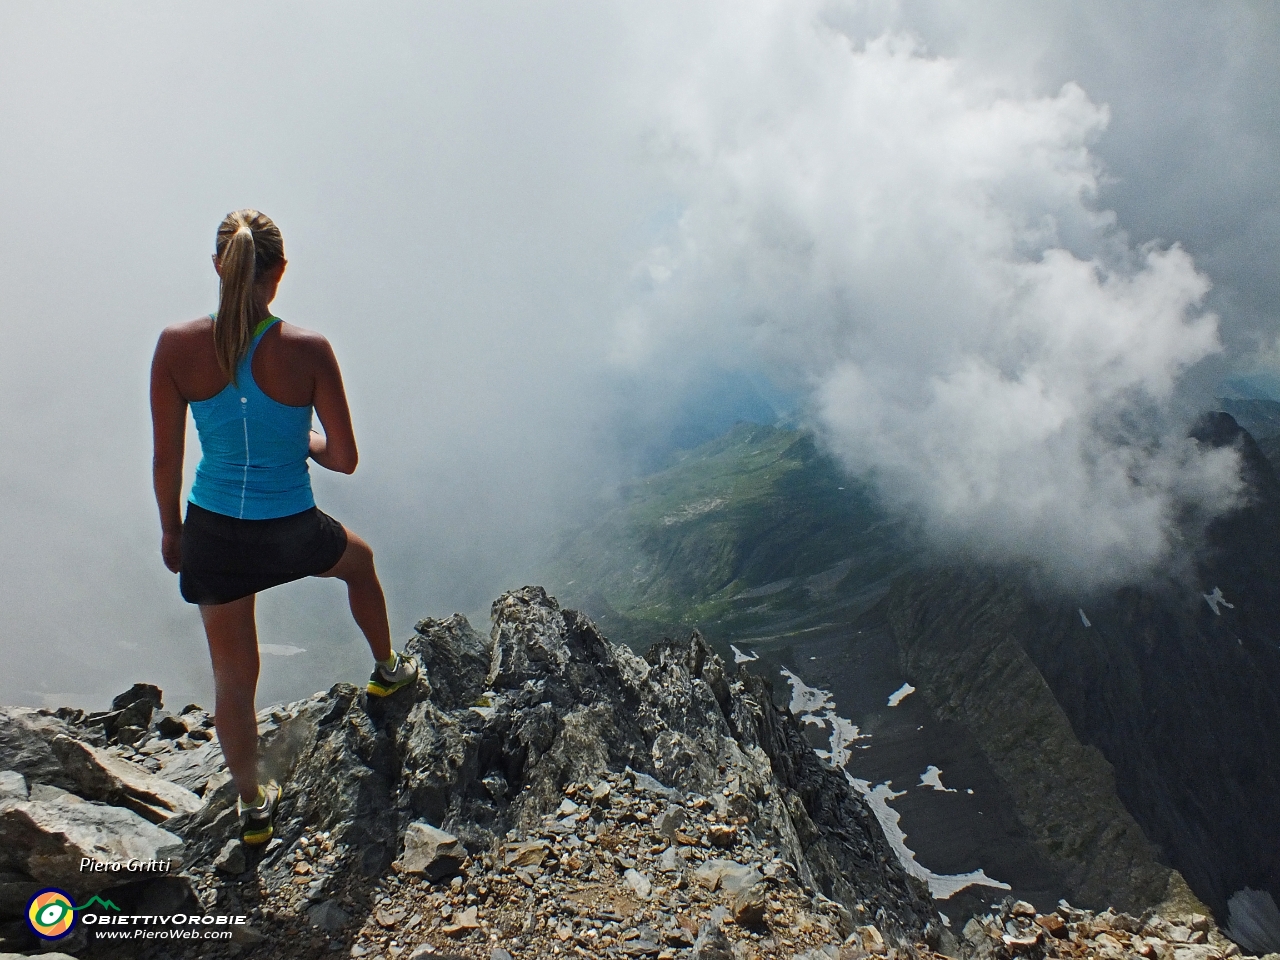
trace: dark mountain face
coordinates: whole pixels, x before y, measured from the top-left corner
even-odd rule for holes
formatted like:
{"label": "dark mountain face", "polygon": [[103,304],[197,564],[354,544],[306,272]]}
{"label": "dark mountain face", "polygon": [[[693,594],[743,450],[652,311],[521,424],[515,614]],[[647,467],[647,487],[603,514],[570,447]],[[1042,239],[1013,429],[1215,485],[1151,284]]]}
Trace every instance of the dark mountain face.
{"label": "dark mountain face", "polygon": [[[1082,604],[1044,598],[1009,579],[949,571],[908,578],[896,584],[889,600],[907,673],[935,667],[926,695],[971,727],[981,727],[991,703],[955,709],[955,699],[983,680],[979,669],[959,677],[935,672],[945,650],[991,650],[1008,638],[1031,660],[1081,743],[1097,748],[1113,770],[1116,793],[1162,861],[1179,870],[1197,895],[1225,920],[1230,895],[1248,886],[1280,896],[1280,819],[1273,799],[1280,794],[1280,510],[1280,483],[1255,442],[1228,414],[1218,412],[1203,419],[1193,435],[1203,444],[1237,446],[1242,458],[1247,501],[1239,509],[1212,522],[1190,573],[1153,585],[1126,588]],[[1011,703],[1005,710],[1005,723],[1027,711]],[[1113,852],[1137,838],[1106,841]]]}
{"label": "dark mountain face", "polygon": [[1229,414],[1257,443],[1258,447],[1273,469],[1280,469],[1280,403],[1263,397],[1221,398],[1217,401],[1221,410]]}
{"label": "dark mountain face", "polygon": [[[904,524],[885,515],[855,482],[844,480],[813,447],[788,446],[781,431],[730,434],[637,489],[601,523],[575,540],[580,557],[565,570],[584,606],[622,622],[697,623],[727,657],[730,644],[830,695],[832,724],[841,717],[873,735],[850,751],[846,772],[855,777],[894,783],[894,806],[919,862],[948,873],[984,866],[1032,900],[1036,891],[1062,890],[1075,903],[1143,908],[1193,891],[1225,921],[1229,897],[1243,887],[1280,892],[1280,576],[1280,483],[1259,445],[1227,413],[1208,416],[1194,433],[1202,444],[1237,446],[1243,457],[1246,503],[1185,542],[1199,547],[1162,581],[1087,599],[1048,596],[1014,571],[939,567],[912,550]],[[914,721],[883,698],[902,682],[916,686],[927,709]],[[947,793],[912,786],[922,764],[944,757]],[[961,864],[958,836],[988,837],[985,860]],[[813,530],[839,527],[846,549],[830,550],[831,537],[811,539]],[[851,495],[859,498],[856,512],[842,506]],[[588,543],[598,551],[586,565]]]}
{"label": "dark mountain face", "polygon": [[1118,794],[1149,837],[1218,915],[1224,917],[1228,897],[1244,887],[1267,890],[1280,901],[1280,703],[1280,484],[1253,440],[1225,413],[1208,418],[1196,433],[1203,443],[1239,445],[1250,502],[1209,526],[1207,546],[1196,565],[1199,584],[1168,583],[1159,588],[1122,590],[1087,611],[1093,626],[1087,629],[1069,610],[1041,610],[1040,624],[1023,623],[1018,634],[1083,742],[1097,745],[1115,768]]}
{"label": "dark mountain face", "polygon": [[[1092,637],[1082,638],[1066,613],[1023,634],[1025,646],[1083,742],[1097,746],[1114,767],[1117,793],[1166,861],[1181,871],[1197,895],[1225,920],[1228,897],[1244,887],[1267,890],[1280,900],[1280,829],[1274,801],[1280,788],[1280,703],[1276,696],[1280,667],[1274,640],[1247,629],[1233,610],[1177,615],[1181,598],[1128,591],[1097,611]],[[1242,610],[1248,593],[1225,594]]]}
{"label": "dark mountain face", "polygon": [[896,583],[885,602],[886,618],[904,670],[938,717],[964,728],[1012,796],[1017,815],[1046,861],[1062,872],[1070,901],[1086,905],[1110,904],[1133,913],[1170,898],[1171,871],[1158,862],[1158,853],[1118,797],[1112,768],[1097,747],[1084,743],[1069,720],[1069,712],[1026,651],[1027,637],[1045,624],[1044,615],[1018,586],[960,571],[936,571]]}

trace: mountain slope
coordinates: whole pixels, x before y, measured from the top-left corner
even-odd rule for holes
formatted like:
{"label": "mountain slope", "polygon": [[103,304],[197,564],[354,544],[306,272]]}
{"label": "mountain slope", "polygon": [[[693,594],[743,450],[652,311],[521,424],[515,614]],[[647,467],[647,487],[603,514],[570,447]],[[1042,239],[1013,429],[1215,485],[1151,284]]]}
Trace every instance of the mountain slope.
{"label": "mountain slope", "polygon": [[906,525],[889,517],[876,504],[867,483],[846,477],[832,459],[820,453],[810,437],[798,431],[741,423],[721,437],[683,455],[668,469],[632,482],[620,492],[616,503],[564,542],[549,579],[563,595],[572,597],[606,629],[627,626],[619,632],[641,642],[669,632],[697,627],[712,637],[750,638],[799,628],[857,600],[858,589],[879,583],[882,588],[909,563]]}
{"label": "mountain slope", "polygon": [[[850,480],[801,433],[745,425],[623,492],[619,502],[574,537],[560,557],[558,591],[612,627],[626,624],[637,636],[698,626],[721,651],[792,679],[791,709],[805,717],[812,742],[855,779],[882,787],[922,863],[956,876],[981,867],[1035,903],[1065,895],[1088,904],[1151,905],[1181,889],[1175,866],[1224,921],[1230,896],[1245,885],[1280,895],[1280,819],[1272,801],[1280,790],[1280,657],[1280,486],[1259,446],[1225,413],[1206,418],[1196,433],[1202,443],[1237,445],[1244,459],[1249,504],[1212,524],[1206,541],[1177,579],[1088,599],[1047,596],[1011,570],[936,567],[914,548],[910,526],[879,509],[866,485]],[[955,909],[971,911],[994,892],[979,885],[954,898]],[[918,688],[923,698],[894,704],[893,691]],[[825,705],[805,713],[806,698]]]}

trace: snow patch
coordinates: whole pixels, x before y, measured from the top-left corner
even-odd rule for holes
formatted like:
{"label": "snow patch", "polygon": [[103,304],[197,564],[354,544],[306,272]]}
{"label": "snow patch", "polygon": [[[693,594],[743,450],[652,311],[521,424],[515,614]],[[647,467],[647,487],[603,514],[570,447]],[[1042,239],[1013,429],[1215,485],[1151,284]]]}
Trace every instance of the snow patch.
{"label": "snow patch", "polygon": [[713,511],[729,501],[724,497],[711,497],[691,503],[682,506],[672,513],[662,517],[659,521],[662,526],[669,526],[688,521],[697,517]]}
{"label": "snow patch", "polygon": [[734,664],[746,662],[751,662],[757,660],[759,655],[753,650],[750,655],[744,653],[731,643],[730,648],[734,655]]}
{"label": "snow patch", "polygon": [[958,791],[954,788],[948,788],[943,785],[941,781],[941,775],[942,771],[936,765],[930,765],[920,777],[920,785],[932,787],[935,791],[956,793]]}
{"label": "snow patch", "polygon": [[1078,608],[1079,615],[1081,620],[1084,627],[1089,628],[1091,625],[1091,623],[1085,614],[1082,608]]}
{"label": "snow patch", "polygon": [[1224,606],[1230,609],[1234,609],[1234,605],[1226,600],[1220,588],[1215,586],[1211,594],[1201,594],[1207,603],[1208,603],[1214,614],[1220,616],[1221,614],[1219,607]]}
{"label": "snow patch", "polygon": [[970,886],[986,886],[1004,890],[1012,889],[1009,884],[991,878],[981,869],[962,874],[952,875],[937,874],[917,862],[914,853],[905,844],[906,835],[899,825],[900,814],[889,806],[889,801],[904,794],[891,790],[891,780],[874,786],[867,781],[849,777],[851,784],[864,796],[881,826],[886,838],[897,855],[904,869],[911,875],[925,882],[928,886],[932,897],[939,900],[948,899],[956,893]]}
{"label": "snow patch", "polygon": [[904,683],[899,689],[889,696],[887,703],[888,707],[896,707],[907,697],[916,691],[916,688],[908,683]]}
{"label": "snow patch", "polygon": [[[780,672],[790,685],[792,690],[792,695],[789,708],[792,713],[797,715],[814,714],[833,709],[829,692],[806,685],[803,681],[786,667],[782,667]],[[820,719],[816,722],[825,722]],[[808,718],[801,716],[806,721]]]}
{"label": "snow patch", "polygon": [[834,766],[843,771],[849,760],[852,750],[858,740],[869,739],[869,735],[861,734],[859,727],[847,719],[828,711],[827,718],[831,726],[829,738],[829,750],[818,752]]}
{"label": "snow patch", "polygon": [[[850,746],[857,740],[868,739],[850,720],[836,715],[829,691],[808,686],[784,666],[780,672],[792,686],[791,711],[806,723],[830,725],[829,749],[814,751],[842,772],[850,784],[867,800],[889,843],[905,870],[927,884],[933,898],[943,900],[970,886],[986,886],[1004,890],[1011,889],[1010,885],[987,876],[982,869],[954,875],[937,874],[917,862],[914,852],[905,845],[906,835],[899,825],[900,815],[888,803],[905,793],[892,791],[891,780],[872,786],[869,781],[854,778],[846,768],[851,754]],[[889,699],[891,707],[914,691],[915,687],[906,684]],[[939,768],[931,766],[921,778],[923,784],[932,771],[938,789],[948,790],[941,785]]]}

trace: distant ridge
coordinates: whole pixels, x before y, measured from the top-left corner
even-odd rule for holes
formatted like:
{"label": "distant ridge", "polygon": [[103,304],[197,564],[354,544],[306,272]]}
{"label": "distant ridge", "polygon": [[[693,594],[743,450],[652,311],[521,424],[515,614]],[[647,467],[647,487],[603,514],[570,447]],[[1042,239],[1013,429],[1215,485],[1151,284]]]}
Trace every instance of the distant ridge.
{"label": "distant ridge", "polygon": [[[1280,598],[1280,403],[1263,397],[1237,397],[1201,418],[1192,435],[1199,443],[1238,449],[1248,494],[1243,506],[1197,531],[1193,516],[1180,539],[1186,553],[1150,582],[1086,597],[1051,596],[1022,570],[957,561],[945,565],[917,547],[910,524],[879,506],[868,483],[847,475],[802,431],[742,425],[688,453],[666,470],[637,481],[565,545],[556,593],[633,643],[697,626],[726,660],[750,650],[754,669],[775,675],[784,666],[812,687],[832,691],[834,714],[868,735],[849,761],[854,776],[911,784],[930,763],[977,779],[983,770],[1001,773],[969,796],[903,794],[899,804],[921,861],[947,874],[971,869],[957,840],[998,819],[998,784],[1009,798],[1009,830],[993,831],[990,844],[1006,843],[1004,875],[1029,898],[1052,904],[1063,889],[1071,902],[1147,907],[1162,896],[1168,867],[1182,872],[1195,894],[1225,921],[1231,896],[1248,886],[1280,897],[1280,817],[1271,801],[1280,786]],[[1101,809],[1128,813],[1102,820],[1132,840],[1123,846],[1070,827],[1079,812],[1066,803],[1071,763],[1081,747],[1099,754],[1091,781]],[[1002,734],[1026,726],[1029,707],[1060,718],[1061,748],[1043,755],[1049,770],[1020,765],[1018,745]],[[942,651],[972,652],[985,644],[1003,655],[964,677],[925,668]],[[921,690],[913,724],[884,708],[884,697],[907,681]],[[995,695],[983,701],[975,685],[986,676]],[[958,829],[961,805],[983,805]],[[997,858],[988,845],[978,865]]]}

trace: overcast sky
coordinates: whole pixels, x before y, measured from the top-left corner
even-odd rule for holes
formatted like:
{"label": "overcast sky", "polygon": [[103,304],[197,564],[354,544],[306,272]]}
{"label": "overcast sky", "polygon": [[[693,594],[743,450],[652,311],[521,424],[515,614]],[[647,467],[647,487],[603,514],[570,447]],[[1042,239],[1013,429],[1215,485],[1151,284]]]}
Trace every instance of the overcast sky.
{"label": "overcast sky", "polygon": [[[1172,497],[1230,502],[1233,464],[1180,445],[1184,414],[1206,403],[1227,373],[1276,370],[1280,156],[1280,18],[1271,2],[988,2],[471,4],[11,3],[0,12],[0,325],[0,533],[8,547],[0,556],[0,702],[101,704],[136,678],[161,683],[173,704],[212,697],[200,623],[161,564],[150,484],[146,369],[160,328],[214,310],[218,287],[208,259],[217,222],[232,208],[257,206],[282,226],[290,264],[274,312],[329,336],[344,367],[363,459],[353,478],[313,474],[320,505],[369,538],[378,553],[398,637],[420,616],[479,611],[502,589],[536,579],[539,550],[632,467],[636,447],[663,437],[681,396],[730,371],[786,391],[851,469],[877,468],[896,502],[929,518],[944,537],[1038,559],[1070,581],[1088,570],[1122,578],[1160,557]],[[260,598],[261,641],[307,651],[264,660],[262,702],[364,676],[366,657],[335,585],[311,581]],[[1149,436],[1119,435],[1136,409]]]}

